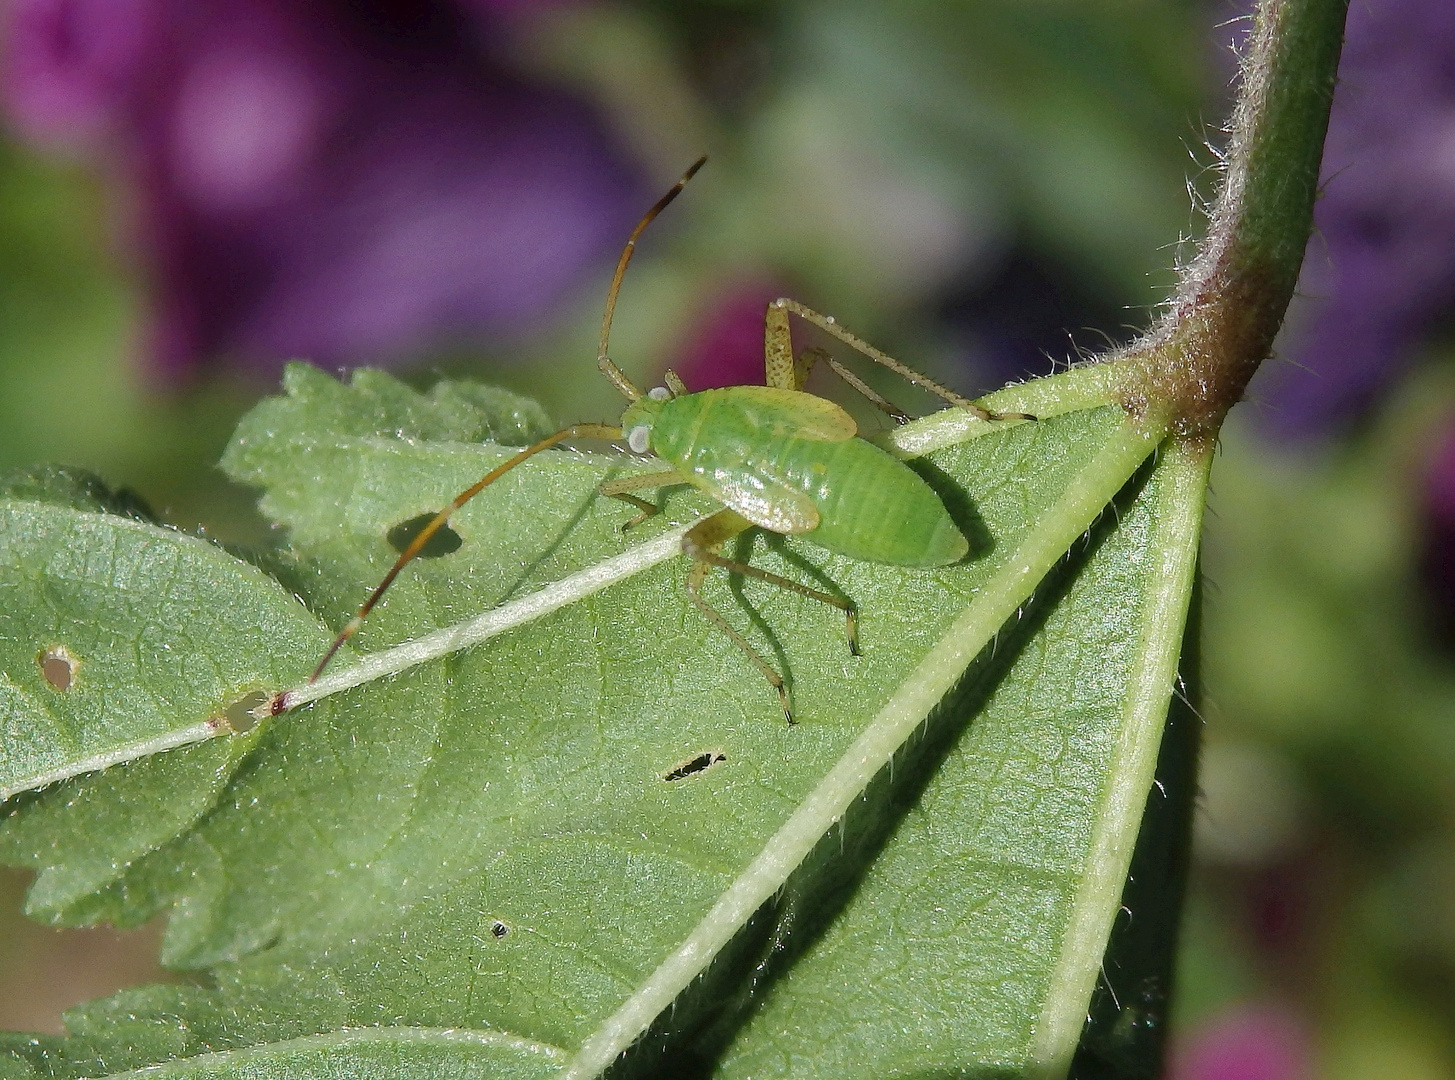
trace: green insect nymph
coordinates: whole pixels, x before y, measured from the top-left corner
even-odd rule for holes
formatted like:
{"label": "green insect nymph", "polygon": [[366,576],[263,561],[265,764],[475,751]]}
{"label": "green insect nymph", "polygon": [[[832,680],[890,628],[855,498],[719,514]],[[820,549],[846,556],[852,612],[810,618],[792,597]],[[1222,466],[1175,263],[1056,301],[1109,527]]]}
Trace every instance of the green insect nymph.
{"label": "green insect nymph", "polygon": [[660,509],[633,492],[690,484],[723,505],[687,531],[681,545],[692,564],[686,579],[687,594],[705,617],[732,641],[772,684],[789,723],[793,720],[783,678],[701,595],[701,585],[713,567],[760,580],[842,610],[850,651],[857,655],[857,610],[851,601],[720,555],[725,542],[755,526],[780,534],[799,535],[832,552],[859,560],[904,567],[929,568],[953,564],[968,555],[969,543],[931,487],[912,469],[881,448],[857,437],[857,424],[841,406],[802,390],[811,368],[821,360],[871,402],[901,422],[908,418],[825,351],[813,347],[794,356],[788,315],[810,322],[862,355],[985,420],[1034,420],[1025,414],[993,414],[867,344],[826,317],[786,297],[769,303],[765,318],[765,386],[735,386],[692,393],[670,369],[664,385],[643,394],[606,355],[609,332],[620,285],[640,234],[704,163],[700,159],[635,227],[617,264],[603,318],[597,366],[630,402],[618,427],[588,423],[572,425],[517,453],[457,496],[419,532],[320,661],[312,677],[315,681],[341,645],[353,635],[400,571],[462,505],[500,477],[538,452],[573,438],[625,439],[633,452],[654,455],[671,467],[606,482],[599,491],[637,506],[640,513],[622,527],[630,528]]}
{"label": "green insect nymph", "polygon": [[801,535],[832,552],[861,560],[907,567],[937,567],[957,562],[968,554],[969,544],[929,485],[908,466],[880,448],[856,436],[856,422],[837,404],[801,391],[765,386],[737,386],[660,399],[647,396],[629,406],[620,423],[634,452],[650,452],[672,465],[679,476],[757,526],[782,534]]}

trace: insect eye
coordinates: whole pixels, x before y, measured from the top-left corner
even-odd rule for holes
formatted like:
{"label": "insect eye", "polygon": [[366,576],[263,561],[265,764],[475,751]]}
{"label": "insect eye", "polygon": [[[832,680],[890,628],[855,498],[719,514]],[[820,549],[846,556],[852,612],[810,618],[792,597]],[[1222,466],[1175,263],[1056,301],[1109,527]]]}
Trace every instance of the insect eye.
{"label": "insect eye", "polygon": [[638,425],[630,430],[627,439],[629,448],[636,453],[644,453],[648,451],[650,429],[645,425]]}
{"label": "insect eye", "polygon": [[649,392],[647,396],[652,400],[657,401],[666,401],[672,399],[672,393],[667,387],[663,386],[653,387]]}

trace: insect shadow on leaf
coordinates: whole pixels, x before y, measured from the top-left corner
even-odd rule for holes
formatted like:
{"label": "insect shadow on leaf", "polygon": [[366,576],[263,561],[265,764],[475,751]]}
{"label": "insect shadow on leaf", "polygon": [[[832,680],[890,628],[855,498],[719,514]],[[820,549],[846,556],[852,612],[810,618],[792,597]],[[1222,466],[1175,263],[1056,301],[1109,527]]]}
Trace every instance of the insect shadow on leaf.
{"label": "insect shadow on leaf", "polygon": [[499,596],[502,601],[515,595],[527,585],[538,571],[555,555],[570,536],[586,519],[596,504],[598,492],[594,491],[578,502],[571,514],[562,521],[554,536],[541,545],[537,556],[522,567],[521,571]]}
{"label": "insect shadow on leaf", "polygon": [[945,471],[924,457],[905,464],[922,477],[943,503],[948,514],[969,542],[971,559],[983,559],[994,551],[995,540],[974,501],[961,485]]}
{"label": "insect shadow on leaf", "polygon": [[[793,549],[781,534],[755,529],[740,534],[736,539],[733,554],[735,563],[748,566],[753,562],[755,550],[760,543],[802,576],[813,580],[817,592],[838,598],[843,604],[852,606],[852,601],[844,590],[817,564],[804,553]],[[793,675],[787,653],[777,629],[764,614],[759,604],[748,596],[746,588],[747,577],[730,572],[728,586],[739,608],[744,611],[758,633],[762,635],[772,653],[778,670],[782,672],[785,685],[792,691]]]}
{"label": "insect shadow on leaf", "polygon": [[[396,524],[387,531],[386,540],[396,552],[404,552],[435,518],[436,512],[427,512]],[[446,556],[460,549],[464,541],[459,533],[447,525],[442,525],[433,532],[416,552],[416,557],[428,559]]]}

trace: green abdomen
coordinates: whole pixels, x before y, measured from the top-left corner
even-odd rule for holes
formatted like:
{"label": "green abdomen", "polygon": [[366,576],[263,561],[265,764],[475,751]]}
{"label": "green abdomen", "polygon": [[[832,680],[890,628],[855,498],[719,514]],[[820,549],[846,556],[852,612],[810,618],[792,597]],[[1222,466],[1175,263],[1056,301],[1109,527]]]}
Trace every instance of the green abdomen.
{"label": "green abdomen", "polygon": [[933,567],[957,562],[968,553],[968,543],[928,484],[902,461],[860,438],[835,443],[786,438],[772,462],[763,462],[764,472],[807,493],[821,512],[820,526],[805,536],[829,550],[854,558],[900,566]]}

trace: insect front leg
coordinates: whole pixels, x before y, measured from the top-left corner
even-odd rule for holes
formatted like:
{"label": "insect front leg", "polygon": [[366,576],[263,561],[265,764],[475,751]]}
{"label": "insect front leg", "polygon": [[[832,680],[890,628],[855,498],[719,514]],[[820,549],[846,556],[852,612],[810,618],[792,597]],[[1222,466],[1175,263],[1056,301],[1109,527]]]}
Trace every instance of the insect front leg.
{"label": "insect front leg", "polygon": [[444,527],[453,513],[498,479],[541,451],[573,438],[588,438],[610,440],[620,439],[623,433],[619,428],[593,423],[582,423],[565,428],[518,452],[459,494],[430,520],[398,557],[381,581],[330,645],[310,676],[309,683],[317,682],[325,669],[341,647],[359,631],[367,617],[405,566],[414,559],[437,532]]}
{"label": "insect front leg", "polygon": [[630,494],[634,491],[687,484],[687,479],[675,471],[658,471],[605,481],[598,490],[600,494],[622,500],[638,508],[641,512],[621,526],[622,531],[627,531],[659,512],[659,506]]}
{"label": "insect front leg", "polygon": [[857,610],[852,601],[820,591],[750,565],[721,557],[720,550],[724,543],[753,525],[734,510],[725,509],[699,522],[683,537],[682,550],[694,562],[686,580],[689,596],[707,619],[725,633],[761,671],[778,694],[787,720],[794,723],[783,678],[700,594],[700,586],[712,568],[716,567],[777,586],[839,609],[845,614],[847,643],[853,656],[860,656],[857,633]]}

